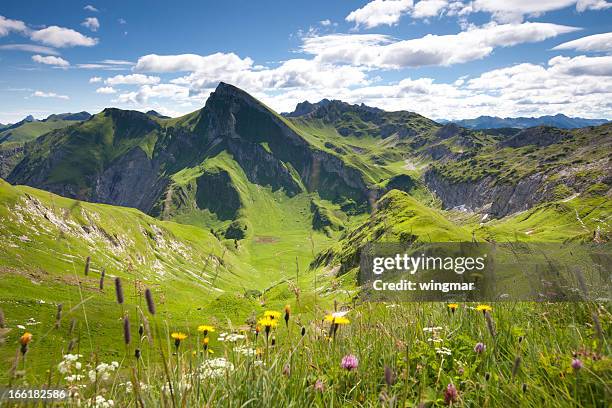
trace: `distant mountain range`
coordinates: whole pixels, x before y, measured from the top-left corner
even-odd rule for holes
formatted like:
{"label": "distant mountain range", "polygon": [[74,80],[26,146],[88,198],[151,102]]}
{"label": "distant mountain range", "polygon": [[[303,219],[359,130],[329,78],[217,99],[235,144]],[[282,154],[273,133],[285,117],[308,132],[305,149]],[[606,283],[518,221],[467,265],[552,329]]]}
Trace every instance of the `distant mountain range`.
{"label": "distant mountain range", "polygon": [[504,118],[489,116],[480,116],[476,118],[450,121],[448,120],[438,120],[438,122],[443,124],[452,122],[460,126],[472,129],[518,128],[520,129],[538,126],[549,126],[567,129],[580,128],[590,126],[598,126],[609,122],[609,120],[603,119],[590,119],[575,117],[569,117],[563,114],[558,114],[553,116],[529,117]]}

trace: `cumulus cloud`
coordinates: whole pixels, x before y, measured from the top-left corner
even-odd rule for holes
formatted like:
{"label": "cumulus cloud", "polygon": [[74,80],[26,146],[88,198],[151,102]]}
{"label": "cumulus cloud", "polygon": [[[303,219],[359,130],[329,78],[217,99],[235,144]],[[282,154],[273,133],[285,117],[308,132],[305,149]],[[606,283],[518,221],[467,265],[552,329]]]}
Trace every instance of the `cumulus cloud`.
{"label": "cumulus cloud", "polygon": [[117,91],[112,87],[101,87],[96,89],[96,93],[103,94],[115,94]]}
{"label": "cumulus cloud", "polygon": [[414,8],[410,15],[414,18],[427,18],[436,16],[440,14],[448,5],[448,1],[444,0],[422,0],[414,5]]}
{"label": "cumulus cloud", "polygon": [[588,57],[583,55],[572,58],[558,56],[550,59],[548,63],[553,71],[562,75],[581,76],[593,76],[612,77],[612,56],[596,57]]}
{"label": "cumulus cloud", "polygon": [[605,0],[578,0],[576,4],[576,11],[582,12],[588,10],[600,10],[610,8],[612,7],[612,3]]}
{"label": "cumulus cloud", "polygon": [[169,72],[194,71],[205,71],[209,72],[230,70],[231,71],[238,71],[250,68],[254,62],[249,58],[241,58],[233,53],[216,53],[211,55],[203,56],[195,54],[164,55],[149,54],[139,58],[134,69],[137,71],[162,73]]}
{"label": "cumulus cloud", "polygon": [[413,0],[375,0],[368,3],[363,7],[353,11],[345,17],[346,21],[355,23],[356,27],[360,27],[371,28],[382,25],[387,25],[391,26],[398,23],[401,16],[405,14],[413,7]]}
{"label": "cumulus cloud", "polygon": [[83,26],[89,29],[94,32],[95,32],[100,28],[100,24],[97,18],[95,17],[88,17],[80,24]]}
{"label": "cumulus cloud", "polygon": [[66,60],[60,57],[53,56],[49,56],[33,55],[32,58],[33,61],[38,63],[55,66],[59,67],[66,68],[70,66],[70,63]]}
{"label": "cumulus cloud", "polygon": [[91,47],[97,44],[98,40],[94,38],[88,37],[74,30],[57,26],[50,26],[40,30],[34,31],[30,34],[30,38],[35,41],[51,46],[60,48],[64,47],[81,46]]}
{"label": "cumulus cloud", "polygon": [[31,96],[45,98],[51,98],[64,99],[66,100],[70,98],[66,95],[62,95],[52,92],[47,92],[36,90]]}
{"label": "cumulus cloud", "polygon": [[457,34],[445,35],[435,35],[429,34],[421,38],[397,41],[388,36],[380,35],[356,35],[336,34],[304,38],[302,48],[304,52],[314,55],[317,60],[330,63],[393,69],[437,65],[446,66],[481,59],[491,54],[496,47],[508,47],[523,43],[542,41],[566,33],[577,31],[579,28],[548,23],[534,23],[528,22],[520,24],[501,24],[492,23],[479,27],[472,27]]}
{"label": "cumulus cloud", "polygon": [[23,21],[9,19],[1,15],[0,16],[0,37],[6,36],[11,32],[27,32],[27,27]]}
{"label": "cumulus cloud", "polygon": [[89,78],[89,83],[98,83],[102,82],[102,78],[97,76],[96,76]]}
{"label": "cumulus cloud", "polygon": [[86,5],[84,8],[84,10],[92,12],[98,12],[99,10],[93,6],[91,5]]}
{"label": "cumulus cloud", "polygon": [[30,44],[5,44],[0,46],[0,50],[11,50],[28,52],[40,54],[51,55],[60,55],[55,49],[48,47],[38,45]]}
{"label": "cumulus cloud", "polygon": [[574,50],[586,52],[597,52],[612,53],[612,32],[604,33],[584,37],[571,41],[563,43],[553,48],[553,50]]}
{"label": "cumulus cloud", "polygon": [[155,76],[150,76],[139,74],[132,74],[128,75],[118,75],[108,78],[104,82],[105,84],[113,86],[118,85],[147,85],[156,84],[160,82],[160,78]]}

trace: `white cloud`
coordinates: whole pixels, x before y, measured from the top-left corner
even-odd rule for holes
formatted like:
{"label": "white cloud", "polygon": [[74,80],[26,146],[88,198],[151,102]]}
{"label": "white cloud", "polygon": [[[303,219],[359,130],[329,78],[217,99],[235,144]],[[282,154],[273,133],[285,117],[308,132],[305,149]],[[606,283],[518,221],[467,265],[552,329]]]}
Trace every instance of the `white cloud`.
{"label": "white cloud", "polygon": [[70,67],[70,63],[66,60],[60,57],[52,56],[48,56],[34,55],[30,58],[35,62],[43,64],[56,66],[64,68]]}
{"label": "white cloud", "polygon": [[6,18],[0,14],[0,37],[6,36],[11,32],[27,32],[27,27],[24,22],[18,20],[14,20]]}
{"label": "white cloud", "polygon": [[125,19],[121,18],[120,18],[117,20],[119,24],[123,25],[127,24],[127,21]]}
{"label": "white cloud", "polygon": [[549,60],[548,64],[554,72],[564,75],[577,76],[597,76],[612,77],[612,56],[596,57],[589,57],[583,55],[572,58],[557,56]]}
{"label": "white cloud", "polygon": [[612,32],[604,33],[584,37],[571,41],[563,43],[553,48],[553,50],[569,50],[571,49],[586,52],[599,52],[612,53]]}
{"label": "white cloud", "polygon": [[32,40],[48,45],[61,48],[61,47],[82,46],[90,47],[97,44],[98,40],[94,38],[88,37],[74,30],[57,26],[49,26],[49,27],[36,31],[32,32],[30,36]]}
{"label": "white cloud", "polygon": [[600,10],[610,8],[612,7],[612,3],[604,0],[578,0],[576,6],[576,11],[582,12],[588,10]]}
{"label": "white cloud", "polygon": [[422,0],[414,5],[414,9],[411,13],[412,18],[425,18],[437,16],[448,6],[448,1],[444,0]]}
{"label": "white cloud", "polygon": [[46,92],[37,90],[31,95],[35,97],[50,98],[65,99],[65,100],[69,99],[69,97],[65,95],[61,95],[53,92]]}
{"label": "white cloud", "polygon": [[523,43],[542,41],[566,33],[577,31],[579,28],[547,23],[528,23],[518,24],[502,24],[490,23],[480,27],[472,27],[457,34],[445,35],[428,35],[415,39],[398,41],[383,35],[356,35],[336,34],[304,38],[302,48],[304,52],[314,55],[317,60],[328,63],[391,69],[437,65],[447,66],[483,58],[491,54],[496,47],[508,47]]}
{"label": "white cloud", "polygon": [[113,87],[101,87],[97,89],[96,88],[96,93],[103,94],[113,94],[117,92]]}
{"label": "white cloud", "polygon": [[86,5],[84,8],[84,10],[92,12],[98,12],[99,10],[93,6],[91,5]]}
{"label": "white cloud", "polygon": [[100,24],[97,18],[95,17],[88,17],[80,24],[83,26],[89,29],[94,32],[95,32],[100,28]]}
{"label": "white cloud", "polygon": [[318,23],[322,26],[326,27],[332,25],[332,24],[331,20],[327,19],[323,20],[322,20]]}
{"label": "white cloud", "polygon": [[96,76],[89,78],[89,83],[98,83],[102,82],[102,78],[97,76]]}
{"label": "white cloud", "polygon": [[0,46],[0,50],[10,50],[30,52],[34,53],[50,55],[60,55],[55,49],[48,47],[31,44],[5,44]]}
{"label": "white cloud", "polygon": [[121,60],[111,59],[106,59],[99,62],[103,64],[118,65],[134,65],[134,63],[130,61]]}
{"label": "white cloud", "polygon": [[190,92],[188,87],[181,86],[173,84],[160,84],[156,85],[143,85],[138,91],[121,94],[117,99],[118,102],[123,103],[129,103],[139,105],[146,104],[152,98],[166,98],[171,99],[174,101],[188,101],[190,98]]}
{"label": "white cloud", "polygon": [[113,77],[107,78],[104,82],[105,84],[113,86],[116,85],[148,85],[157,84],[160,82],[160,78],[155,76],[150,76],[139,74],[131,74],[129,75],[117,75]]}
{"label": "white cloud", "polygon": [[143,56],[139,58],[134,69],[137,71],[162,73],[169,72],[194,71],[204,71],[208,72],[223,71],[238,71],[249,68],[254,62],[249,58],[242,59],[234,53],[216,53],[211,55],[203,56],[194,54],[162,55],[151,54]]}
{"label": "white cloud", "polygon": [[346,16],[345,20],[349,22],[354,22],[356,27],[360,27],[371,28],[382,25],[387,25],[391,26],[398,23],[401,16],[405,14],[413,7],[413,0],[375,0],[370,2],[361,8],[353,11]]}

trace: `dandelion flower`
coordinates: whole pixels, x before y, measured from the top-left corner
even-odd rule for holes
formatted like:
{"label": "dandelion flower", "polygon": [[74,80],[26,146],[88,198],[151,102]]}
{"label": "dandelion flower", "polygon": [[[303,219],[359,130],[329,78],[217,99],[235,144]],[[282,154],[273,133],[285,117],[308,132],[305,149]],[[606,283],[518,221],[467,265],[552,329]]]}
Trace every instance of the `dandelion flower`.
{"label": "dandelion flower", "polygon": [[281,313],[277,311],[265,311],[264,313],[264,317],[268,318],[271,320],[275,320],[280,319],[281,315]]}
{"label": "dandelion flower", "polygon": [[480,304],[482,305],[478,305],[476,308],[477,311],[481,311],[484,313],[489,312],[493,310],[491,306],[484,304]]}
{"label": "dandelion flower", "polygon": [[456,309],[460,306],[456,303],[452,303],[447,305],[449,309],[450,309],[452,313],[455,313]]}
{"label": "dandelion flower", "polygon": [[213,326],[209,325],[201,325],[196,329],[200,332],[205,336],[209,335],[208,334],[208,333],[215,332],[215,328]]}
{"label": "dandelion flower", "polygon": [[357,357],[351,354],[344,356],[341,361],[341,367],[347,371],[351,371],[357,368],[358,366],[358,361]]}
{"label": "dandelion flower", "polygon": [[174,332],[171,334],[171,338],[175,340],[175,347],[178,349],[182,340],[184,340],[188,337],[186,334],[179,332]]}

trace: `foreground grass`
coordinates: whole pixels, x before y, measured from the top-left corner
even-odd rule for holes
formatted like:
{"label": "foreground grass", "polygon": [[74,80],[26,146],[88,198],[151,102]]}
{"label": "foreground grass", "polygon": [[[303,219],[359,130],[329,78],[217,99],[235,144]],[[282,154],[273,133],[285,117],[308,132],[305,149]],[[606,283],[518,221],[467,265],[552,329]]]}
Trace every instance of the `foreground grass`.
{"label": "foreground grass", "polygon": [[[108,399],[116,406],[284,406],[434,406],[443,405],[472,406],[606,406],[610,400],[612,373],[609,345],[612,317],[608,306],[587,303],[565,304],[505,303],[493,304],[488,316],[471,304],[460,304],[454,312],[445,304],[366,304],[339,305],[351,323],[340,325],[334,335],[323,311],[310,314],[291,314],[287,325],[281,312],[267,336],[264,324],[250,320],[243,325],[218,324],[214,332],[204,333],[126,305],[107,311],[110,318],[114,313],[117,333],[116,343],[124,342],[125,350],[115,361],[100,361],[99,354],[80,342],[80,336],[71,331],[72,322],[61,320],[57,326],[37,329],[25,355],[8,367],[10,386],[49,386],[67,388],[74,394],[67,405],[108,406]],[[32,370],[31,354],[39,341],[51,332],[57,337],[56,348],[48,370]],[[7,336],[3,347],[19,349],[18,336],[23,333],[16,331]],[[130,335],[127,344],[121,331],[122,317],[129,310]],[[356,356],[358,366],[349,370],[341,362],[346,355]],[[180,331],[187,336],[178,342],[170,337]],[[480,353],[475,350],[476,343],[483,343]],[[194,325],[210,323],[193,321]]]}

